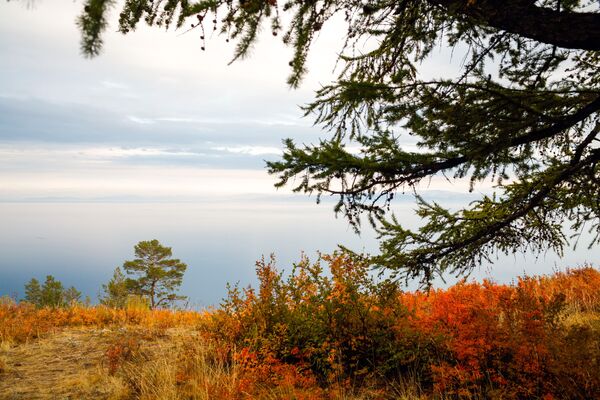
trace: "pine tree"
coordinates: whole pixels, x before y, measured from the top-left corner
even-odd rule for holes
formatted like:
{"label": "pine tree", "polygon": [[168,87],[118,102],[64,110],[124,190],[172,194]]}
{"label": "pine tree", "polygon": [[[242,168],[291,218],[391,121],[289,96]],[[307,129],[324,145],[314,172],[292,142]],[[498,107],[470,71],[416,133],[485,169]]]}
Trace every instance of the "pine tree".
{"label": "pine tree", "polygon": [[25,300],[30,303],[40,308],[42,304],[42,290],[40,284],[38,280],[33,277],[25,286]]}
{"label": "pine tree", "polygon": [[67,306],[80,303],[81,299],[81,292],[77,290],[74,286],[71,286],[63,292],[63,304]]}
{"label": "pine tree", "polygon": [[99,298],[101,304],[114,308],[121,308],[125,307],[130,290],[127,286],[126,278],[119,267],[117,267],[114,272],[112,277],[107,284],[102,284],[102,293]]}
{"label": "pine tree", "polygon": [[42,286],[37,279],[33,278],[25,285],[25,300],[28,302],[33,304],[38,307],[60,307],[69,306],[75,303],[79,303],[81,298],[81,292],[72,286],[65,290],[62,283],[56,279],[51,275],[47,275],[44,283]]}
{"label": "pine tree", "polygon": [[60,307],[65,305],[64,293],[64,289],[62,283],[54,278],[52,275],[47,275],[44,283],[41,289],[41,300],[40,305],[43,306],[56,307]]}
{"label": "pine tree", "polygon": [[[262,26],[269,22],[274,34],[294,49],[289,84],[296,88],[303,77],[311,44],[323,26],[340,14],[346,22],[341,60],[342,69],[336,81],[318,91],[314,102],[304,109],[332,134],[316,145],[297,145],[291,138],[285,141],[286,149],[281,161],[268,163],[269,172],[279,177],[278,187],[295,181],[294,191],[334,196],[339,200],[334,211],[343,213],[358,231],[363,215],[380,232],[381,252],[371,261],[407,278],[420,278],[424,285],[445,272],[465,275],[483,262],[492,262],[498,253],[561,251],[571,242],[564,221],[576,238],[584,230],[592,231],[592,245],[598,242],[600,231],[600,151],[598,147],[600,123],[600,2],[585,0],[444,0],[308,1],[222,0],[194,2],[175,0],[156,5],[152,0],[126,0],[120,13],[119,31],[129,33],[143,19],[148,25],[180,27],[191,19],[193,29],[216,29],[237,43],[233,59],[247,56]],[[458,210],[427,200],[416,191],[431,177],[468,180],[472,191],[485,180],[496,182],[495,191]],[[82,50],[89,56],[100,52],[102,30],[108,25],[106,15],[113,1],[88,0],[79,22],[82,32]],[[387,209],[395,196],[414,191],[416,195],[417,213],[424,221],[418,229],[408,229]],[[442,76],[431,76],[422,68],[435,57],[439,47],[452,48],[454,65],[438,66]]]}
{"label": "pine tree", "polygon": [[127,261],[123,264],[123,268],[128,275],[134,276],[134,278],[128,278],[126,282],[128,288],[135,294],[148,298],[152,309],[162,306],[168,306],[172,304],[176,301],[185,299],[185,296],[180,296],[175,293],[181,284],[187,265],[178,259],[172,259],[172,251],[170,247],[162,246],[157,239],[149,241],[142,241],[135,245],[134,250],[137,258],[131,261]]}

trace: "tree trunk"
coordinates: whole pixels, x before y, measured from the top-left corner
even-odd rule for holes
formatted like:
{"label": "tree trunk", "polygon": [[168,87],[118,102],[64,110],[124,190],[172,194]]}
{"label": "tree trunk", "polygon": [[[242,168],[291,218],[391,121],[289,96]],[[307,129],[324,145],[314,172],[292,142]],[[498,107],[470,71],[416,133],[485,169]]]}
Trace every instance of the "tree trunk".
{"label": "tree trunk", "polygon": [[455,14],[461,14],[489,26],[535,40],[540,42],[557,46],[563,48],[587,50],[600,50],[600,13],[594,13],[559,11],[548,8],[535,6],[535,1],[519,0],[476,0],[472,1],[460,0],[428,0],[429,3],[443,7]]}

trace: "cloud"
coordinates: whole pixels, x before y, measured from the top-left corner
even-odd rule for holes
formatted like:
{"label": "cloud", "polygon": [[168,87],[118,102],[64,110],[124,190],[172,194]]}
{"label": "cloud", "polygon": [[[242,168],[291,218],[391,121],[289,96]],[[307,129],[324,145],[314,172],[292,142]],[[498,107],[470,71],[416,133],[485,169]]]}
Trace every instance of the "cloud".
{"label": "cloud", "polygon": [[132,122],[139,124],[146,125],[150,124],[154,124],[156,121],[152,119],[146,118],[142,118],[134,116],[129,116],[126,118]]}
{"label": "cloud", "polygon": [[273,195],[288,193],[285,191],[276,192],[273,187],[274,178],[268,176],[266,171],[205,168],[166,167],[144,166],[128,167],[110,164],[90,164],[76,168],[58,170],[18,171],[0,171],[0,179],[2,183],[0,190],[0,197],[5,201],[19,201],[38,198],[46,199],[55,198],[83,199],[122,198],[153,199],[183,199],[222,196],[254,194]]}
{"label": "cloud", "polygon": [[173,123],[196,124],[232,124],[232,123],[248,125],[278,126],[287,127],[307,127],[312,125],[308,121],[298,117],[288,116],[287,118],[279,116],[272,116],[268,118],[259,119],[245,118],[240,118],[235,116],[231,116],[219,118],[215,117],[174,117],[172,116],[152,118],[148,117],[143,118],[139,117],[131,116],[129,117],[133,122],[144,123],[169,122]]}
{"label": "cloud", "polygon": [[0,157],[4,160],[11,159],[15,161],[21,161],[34,158],[39,160],[48,159],[71,159],[75,158],[84,160],[97,159],[109,159],[133,157],[149,157],[166,156],[171,157],[194,156],[202,156],[207,154],[203,153],[182,150],[162,148],[151,148],[97,147],[66,147],[62,146],[50,148],[46,147],[35,147],[30,145],[26,148],[20,147],[16,147],[0,146]]}
{"label": "cloud", "polygon": [[313,127],[289,125],[285,126],[262,124],[256,122],[216,117],[151,117],[141,114],[103,108],[93,104],[51,102],[40,98],[24,97],[20,98],[0,96],[0,142],[40,142],[52,144],[63,143],[101,143],[116,146],[134,146],[171,145],[175,147],[195,145],[211,141],[216,146],[226,147],[241,145],[279,146],[283,137],[295,137],[307,141],[318,140],[319,130]]}
{"label": "cloud", "polygon": [[274,147],[262,146],[218,146],[216,147],[212,147],[213,150],[222,151],[237,154],[245,154],[254,156],[265,155],[280,155],[283,153],[282,149]]}
{"label": "cloud", "polygon": [[129,86],[125,84],[108,80],[103,80],[102,82],[101,80],[101,84],[104,88],[111,89],[117,89],[124,90],[129,89]]}

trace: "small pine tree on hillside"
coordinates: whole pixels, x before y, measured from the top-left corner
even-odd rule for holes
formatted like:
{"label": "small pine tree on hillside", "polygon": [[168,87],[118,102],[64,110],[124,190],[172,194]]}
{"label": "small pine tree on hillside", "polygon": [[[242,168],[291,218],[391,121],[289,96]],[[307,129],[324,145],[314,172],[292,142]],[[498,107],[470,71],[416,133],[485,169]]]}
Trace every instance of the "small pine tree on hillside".
{"label": "small pine tree on hillside", "polygon": [[109,307],[117,308],[121,308],[125,307],[130,291],[127,285],[127,281],[125,275],[122,273],[121,268],[117,267],[114,272],[112,277],[107,284],[102,284],[102,292],[99,297],[100,303]]}
{"label": "small pine tree on hillside", "polygon": [[35,305],[38,307],[42,307],[42,289],[40,284],[38,280],[33,277],[25,286],[25,301]]}
{"label": "small pine tree on hillside", "polygon": [[66,290],[61,282],[51,275],[47,275],[44,284],[40,286],[40,282],[37,279],[33,278],[25,285],[25,296],[24,300],[38,307],[60,307],[72,305],[74,303],[79,303],[81,298],[81,292],[77,290],[73,285]]}
{"label": "small pine tree on hillside", "polygon": [[180,296],[175,293],[181,284],[187,265],[178,259],[172,259],[172,252],[170,247],[162,246],[157,239],[149,241],[141,241],[134,247],[135,251],[136,259],[124,263],[123,268],[127,274],[136,277],[127,279],[127,286],[133,294],[144,296],[148,298],[152,309],[162,306],[172,305],[176,301],[185,299],[185,296]]}
{"label": "small pine tree on hillside", "polygon": [[43,286],[41,292],[41,305],[44,306],[58,307],[64,305],[64,288],[61,282],[57,280],[51,275],[47,275]]}
{"label": "small pine tree on hillside", "polygon": [[81,299],[81,292],[77,290],[74,286],[71,286],[63,292],[63,301],[65,305],[71,305],[75,303],[80,303]]}

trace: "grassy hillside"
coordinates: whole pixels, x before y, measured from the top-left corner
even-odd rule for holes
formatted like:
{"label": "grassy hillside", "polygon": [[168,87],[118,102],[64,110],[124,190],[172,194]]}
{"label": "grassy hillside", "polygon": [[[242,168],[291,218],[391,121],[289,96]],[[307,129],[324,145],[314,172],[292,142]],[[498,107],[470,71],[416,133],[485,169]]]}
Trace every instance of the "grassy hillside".
{"label": "grassy hillside", "polygon": [[600,398],[600,272],[588,267],[547,276],[520,278],[513,285],[462,282],[446,290],[406,293],[390,282],[374,283],[364,266],[344,256],[333,256],[313,265],[304,259],[285,279],[270,262],[257,262],[259,288],[232,288],[220,308],[206,312],[151,310],[135,305],[119,310],[98,306],[43,309],[7,301],[0,305],[0,399],[220,399],[331,399],[498,398],[581,399]]}

